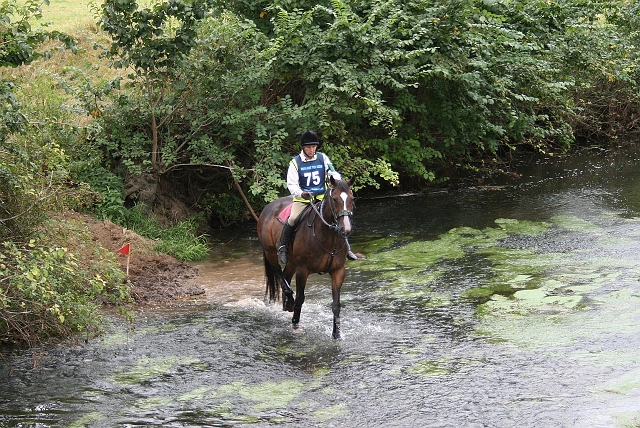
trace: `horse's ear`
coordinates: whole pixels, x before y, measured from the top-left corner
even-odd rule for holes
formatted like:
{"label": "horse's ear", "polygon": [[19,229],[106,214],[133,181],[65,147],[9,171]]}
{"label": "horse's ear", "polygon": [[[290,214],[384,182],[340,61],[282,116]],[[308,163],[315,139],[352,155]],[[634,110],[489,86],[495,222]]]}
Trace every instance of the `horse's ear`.
{"label": "horse's ear", "polygon": [[336,181],[333,175],[330,175],[330,182],[333,187],[337,186],[336,185]]}
{"label": "horse's ear", "polygon": [[350,188],[354,186],[353,185],[355,181],[354,177],[353,179],[352,177],[349,181],[348,179],[348,182],[347,182]]}

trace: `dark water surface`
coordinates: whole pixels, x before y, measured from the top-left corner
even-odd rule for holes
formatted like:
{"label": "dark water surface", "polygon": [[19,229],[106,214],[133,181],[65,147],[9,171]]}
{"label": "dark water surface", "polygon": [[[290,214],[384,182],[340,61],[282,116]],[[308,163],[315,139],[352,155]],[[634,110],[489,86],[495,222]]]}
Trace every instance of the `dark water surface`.
{"label": "dark water surface", "polygon": [[372,427],[640,427],[640,155],[632,151],[614,154],[576,156],[529,164],[521,181],[511,184],[392,198],[358,199],[355,217],[354,249],[366,255],[366,260],[349,263],[342,295],[342,341],[332,341],[329,277],[312,275],[299,329],[293,330],[281,304],[265,303],[260,247],[251,230],[238,232],[207,261],[198,264],[207,293],[207,302],[140,310],[132,333],[115,318],[107,336],[76,346],[51,347],[43,351],[36,370],[30,352],[15,352],[0,360],[0,426],[261,426]]}

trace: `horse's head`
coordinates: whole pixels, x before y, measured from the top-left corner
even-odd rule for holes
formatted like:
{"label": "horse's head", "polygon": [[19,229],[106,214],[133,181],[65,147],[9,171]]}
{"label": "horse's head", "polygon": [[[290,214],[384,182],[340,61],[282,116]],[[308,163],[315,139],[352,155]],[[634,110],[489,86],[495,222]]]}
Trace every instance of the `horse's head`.
{"label": "horse's head", "polygon": [[330,176],[330,182],[332,187],[328,189],[328,197],[329,207],[337,228],[337,233],[343,238],[348,238],[352,232],[353,228],[352,222],[353,208],[353,193],[351,189],[351,183],[341,180],[337,180]]}

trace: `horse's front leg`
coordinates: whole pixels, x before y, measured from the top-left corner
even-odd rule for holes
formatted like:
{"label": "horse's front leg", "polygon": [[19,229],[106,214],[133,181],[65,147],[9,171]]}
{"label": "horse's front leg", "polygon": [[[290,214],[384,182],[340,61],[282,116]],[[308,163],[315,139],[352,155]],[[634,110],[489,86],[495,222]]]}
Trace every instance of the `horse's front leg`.
{"label": "horse's front leg", "polygon": [[333,328],[332,335],[333,339],[340,339],[341,335],[340,330],[340,295],[341,289],[345,276],[345,269],[343,268],[338,270],[331,273],[332,283],[332,294]]}
{"label": "horse's front leg", "polygon": [[296,272],[296,292],[295,301],[292,320],[293,327],[297,328],[299,323],[302,306],[305,300],[305,289],[308,276],[308,272]]}

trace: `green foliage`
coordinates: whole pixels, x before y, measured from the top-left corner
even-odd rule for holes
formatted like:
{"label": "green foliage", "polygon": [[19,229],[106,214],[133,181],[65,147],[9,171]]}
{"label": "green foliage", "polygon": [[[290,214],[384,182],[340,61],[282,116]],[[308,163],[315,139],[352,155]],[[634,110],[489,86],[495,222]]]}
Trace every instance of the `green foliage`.
{"label": "green foliage", "polygon": [[15,140],[0,140],[0,209],[0,241],[10,240],[18,242],[26,242],[40,226],[46,218],[46,210],[53,209],[58,206],[63,195],[67,174],[66,166],[67,156],[56,143],[42,144],[41,140],[28,138],[33,134],[28,133],[23,136],[16,136]]}
{"label": "green foliage", "polygon": [[204,196],[199,205],[202,211],[215,218],[217,218],[222,226],[226,226],[239,219],[243,219],[243,214],[246,208],[240,197],[233,193],[219,193],[221,194],[209,195]]}
{"label": "green foliage", "polygon": [[[175,84],[180,75],[176,74],[178,63],[183,60],[196,43],[196,31],[198,23],[204,18],[209,5],[204,1],[171,0],[146,8],[139,8],[137,0],[107,0],[102,4],[101,27],[111,38],[111,46],[104,54],[112,60],[111,65],[116,68],[132,68],[136,75],[130,77],[139,79],[142,92],[146,97],[152,142],[150,161],[154,170],[158,170],[162,165],[158,155],[164,150],[158,135],[161,124],[171,121],[175,108],[181,101],[172,97],[171,86]],[[142,145],[144,138],[140,138],[137,142]]]}
{"label": "green foliage", "polygon": [[[50,139],[47,133],[35,128],[27,129],[28,121],[19,103],[14,83],[0,79],[0,196],[0,240],[13,240],[25,243],[46,217],[44,211],[56,205],[66,178],[66,156],[60,145]],[[31,0],[24,3],[8,0],[0,3],[0,66],[13,67],[28,63],[47,54],[36,50],[47,38],[62,40],[69,47],[73,46],[74,40],[68,36],[57,32],[47,32],[42,29],[32,30],[30,20],[41,17],[41,1]],[[36,126],[44,125],[38,122]]]}
{"label": "green foliage", "polygon": [[[16,67],[24,64],[28,64],[41,57],[46,57],[50,55],[49,51],[38,51],[37,48],[48,39],[62,41],[65,47],[76,51],[75,39],[63,33],[56,31],[47,31],[41,27],[34,30],[31,25],[31,20],[42,18],[42,4],[48,4],[48,0],[28,0],[24,2],[19,2],[15,0],[5,0],[0,5],[0,55],[0,67]],[[0,78],[0,140],[4,140],[10,133],[21,131],[28,121],[20,110],[20,106],[14,93],[14,83]]]}
{"label": "green foliage", "polygon": [[42,5],[49,5],[49,0],[27,0],[23,2],[18,2],[14,0],[5,0],[0,5],[0,38],[3,42],[0,46],[0,67],[12,67],[30,63],[43,56],[50,56],[50,51],[40,52],[35,49],[47,39],[58,40],[64,43],[66,48],[75,50],[76,46],[75,39],[63,33],[56,31],[47,31],[43,28],[32,29],[31,21],[42,18]]}
{"label": "green foliage", "polygon": [[202,1],[190,1],[172,0],[156,4],[149,8],[139,8],[137,0],[107,0],[102,4],[101,27],[112,37],[112,44],[106,55],[114,60],[113,66],[118,68],[131,66],[139,76],[148,75],[153,78],[163,77],[175,67],[177,61],[182,60],[195,43],[197,23],[204,18],[208,5]]}
{"label": "green foliage", "polygon": [[163,227],[159,222],[154,220],[152,214],[148,212],[141,206],[137,205],[132,209],[127,211],[122,225],[142,236],[159,242],[153,247],[157,251],[171,255],[182,261],[196,261],[201,260],[209,254],[209,247],[207,243],[207,236],[202,234],[197,235],[197,223],[196,219],[190,219],[180,222],[174,226],[170,227]]}
{"label": "green foliage", "polygon": [[127,305],[130,301],[129,288],[122,271],[112,258],[108,259],[106,254],[102,254],[102,262],[97,265],[83,265],[80,256],[63,247],[50,247],[48,241],[31,240],[27,245],[19,246],[10,241],[4,242],[0,255],[0,341],[20,341],[31,345],[50,337],[66,337],[85,332],[95,334],[99,328],[102,318],[97,312],[98,305],[102,302],[116,304],[126,311]]}
{"label": "green foliage", "polygon": [[567,36],[567,45],[574,49],[563,63],[565,72],[573,75],[576,80],[576,86],[574,90],[575,108],[575,115],[569,118],[569,123],[581,144],[601,144],[605,146],[611,142],[626,141],[636,133],[637,124],[636,117],[640,104],[640,94],[637,90],[640,69],[638,66],[639,54],[637,47],[640,40],[638,33],[638,2],[589,3],[584,6],[594,9],[594,15],[588,26],[582,25]]}
{"label": "green foliage", "polygon": [[[493,158],[505,149],[512,150],[519,146],[544,151],[567,150],[574,138],[574,107],[575,88],[599,84],[599,72],[608,70],[612,52],[608,44],[617,28],[605,19],[620,9],[624,2],[512,2],[458,1],[439,3],[418,0],[402,2],[370,0],[364,2],[334,1],[330,3],[302,4],[295,2],[219,2],[223,6],[253,21],[271,42],[269,63],[273,69],[273,78],[268,87],[275,99],[289,97],[299,108],[299,119],[321,131],[324,138],[351,147],[344,162],[339,158],[334,161],[343,169],[349,170],[351,165],[364,165],[361,158],[386,162],[406,176],[428,181],[436,179],[436,168],[443,162],[481,165],[480,159]],[[361,175],[362,168],[350,168]],[[619,24],[626,26],[625,19],[618,19]],[[370,186],[369,175],[363,179]]]}
{"label": "green foliage", "polygon": [[127,216],[123,198],[124,186],[122,178],[102,167],[98,167],[91,169],[86,168],[76,174],[76,179],[88,184],[93,193],[91,203],[85,211],[91,212],[101,219],[108,219],[117,224],[122,224]]}
{"label": "green foliage", "polygon": [[[19,86],[5,80],[0,80],[0,242],[0,341],[23,342],[31,345],[50,337],[68,337],[81,332],[95,334],[102,320],[95,310],[103,303],[117,304],[125,314],[130,301],[129,288],[123,273],[110,254],[97,247],[83,249],[96,253],[86,258],[86,253],[67,250],[64,239],[77,239],[77,233],[49,219],[47,212],[82,205],[89,194],[85,186],[70,181],[70,165],[76,163],[81,156],[72,149],[78,146],[78,127],[70,125],[70,114],[58,108],[63,101],[48,77],[39,73]],[[0,3],[0,66],[12,67],[28,64],[39,58],[47,58],[51,52],[37,50],[45,40],[57,40],[75,51],[75,40],[68,35],[31,26],[33,21],[41,17],[41,6],[49,1],[29,0],[23,3],[10,0]],[[69,158],[67,147],[77,157]],[[18,99],[27,100],[22,106]],[[80,241],[92,242],[86,238]]]}

